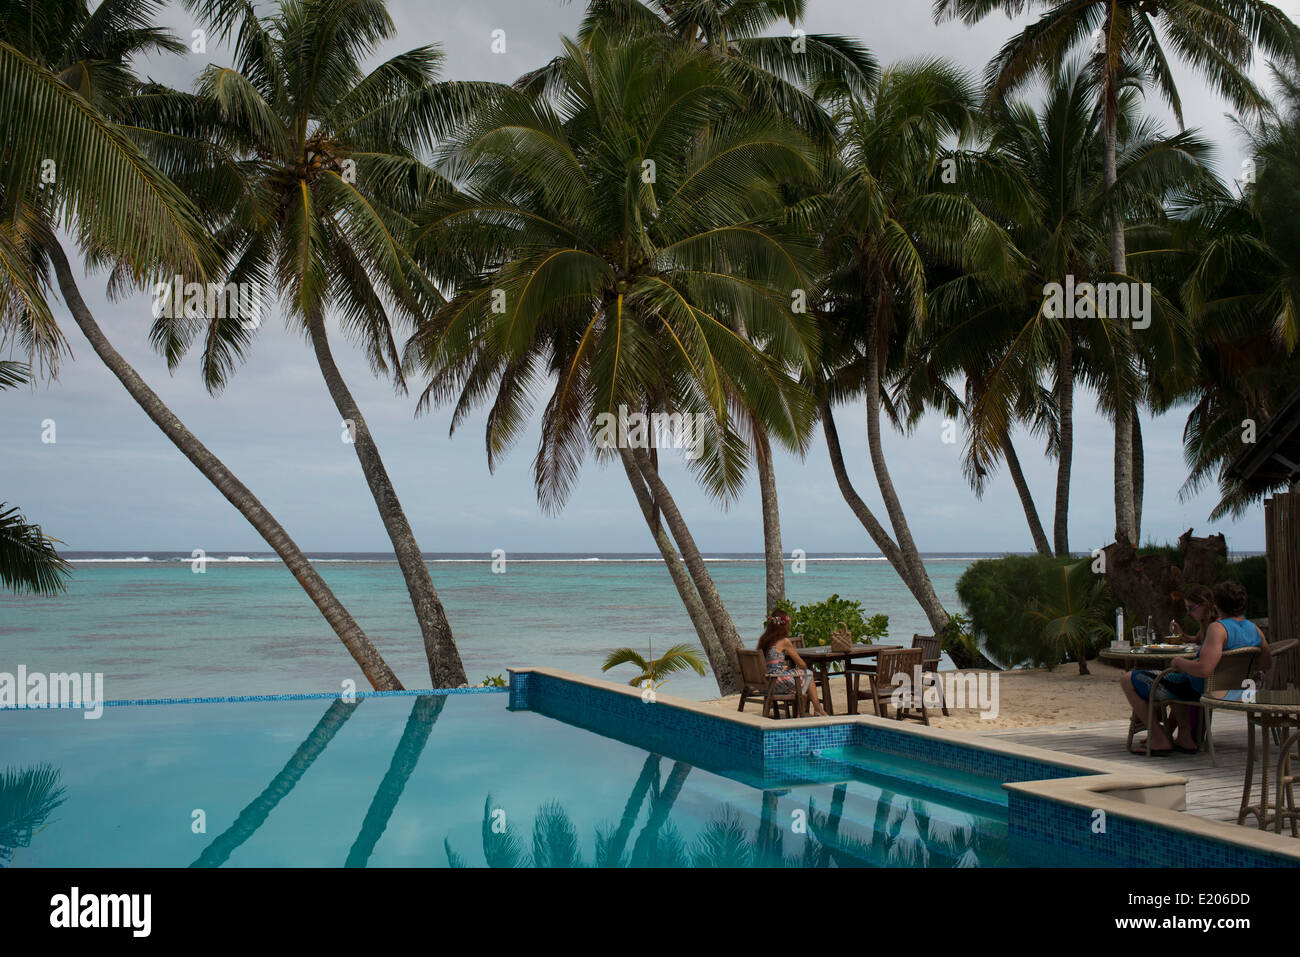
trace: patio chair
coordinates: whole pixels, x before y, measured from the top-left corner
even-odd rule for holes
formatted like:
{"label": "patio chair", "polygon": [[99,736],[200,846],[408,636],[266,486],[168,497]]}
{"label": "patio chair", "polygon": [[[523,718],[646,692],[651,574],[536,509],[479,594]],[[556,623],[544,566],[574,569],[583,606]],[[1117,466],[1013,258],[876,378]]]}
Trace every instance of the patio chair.
{"label": "patio chair", "polygon": [[1290,687],[1300,687],[1300,640],[1289,638],[1274,643],[1270,642],[1273,664],[1266,676],[1264,687],[1273,690],[1286,690]]}
{"label": "patio chair", "polygon": [[944,716],[950,716],[944,696],[943,682],[938,673],[941,654],[941,639],[937,636],[926,636],[914,634],[911,648],[918,648],[922,650],[922,676],[930,675],[938,692],[941,709]]}
{"label": "patio chair", "polygon": [[[1151,728],[1158,719],[1162,726],[1166,722],[1168,709],[1176,703],[1199,711],[1201,719],[1197,743],[1197,750],[1208,747],[1212,765],[1217,766],[1212,733],[1212,711],[1208,711],[1197,701],[1157,700],[1156,690],[1165,677],[1173,673],[1172,667],[1159,672],[1152,685],[1146,721],[1142,721],[1135,715],[1131,717],[1125,749],[1131,752],[1133,739],[1137,732]],[[1209,695],[1216,691],[1240,690],[1247,679],[1252,678],[1255,672],[1255,665],[1260,649],[1256,647],[1247,647],[1224,652],[1213,674],[1206,678],[1203,695]],[[1146,755],[1151,756],[1149,746]]]}
{"label": "patio chair", "polygon": [[777,694],[774,688],[780,676],[767,674],[763,657],[759,651],[752,649],[743,649],[738,652],[742,688],[738,711],[743,711],[747,700],[762,700],[762,716],[779,719],[781,707],[785,707],[786,717],[804,717],[803,697],[798,691],[787,694]]}
{"label": "patio chair", "polygon": [[[874,672],[868,673],[858,670],[846,673],[846,680],[850,711],[856,713],[858,697],[866,697],[860,687],[860,682],[864,676],[870,681],[870,694],[876,716],[888,717],[891,697],[894,690],[894,676],[901,673],[911,682],[922,664],[922,650],[917,648],[885,650],[879,653]],[[928,714],[925,706],[923,688],[912,688],[911,700],[908,706],[897,709],[896,718],[901,720],[905,717],[917,719],[928,725]]]}

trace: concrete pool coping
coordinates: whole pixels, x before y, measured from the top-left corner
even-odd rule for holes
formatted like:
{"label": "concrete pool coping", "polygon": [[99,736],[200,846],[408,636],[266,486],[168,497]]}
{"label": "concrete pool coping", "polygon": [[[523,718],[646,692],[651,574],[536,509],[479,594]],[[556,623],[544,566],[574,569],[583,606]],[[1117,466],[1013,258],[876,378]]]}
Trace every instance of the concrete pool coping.
{"label": "concrete pool coping", "polygon": [[[806,729],[859,725],[942,743],[1063,768],[1075,776],[1002,783],[1009,793],[1093,814],[1100,812],[1145,826],[1174,831],[1194,840],[1217,842],[1276,857],[1300,867],[1300,840],[1269,831],[1199,817],[1185,812],[1187,778],[1158,771],[1137,771],[1120,763],[999,740],[967,732],[940,729],[871,715],[848,715],[775,721],[755,713],[736,711],[656,692],[653,704],[687,711],[708,719],[759,731],[764,736]],[[546,667],[508,668],[512,683],[515,675],[536,674],[641,700],[643,691],[629,686]]]}

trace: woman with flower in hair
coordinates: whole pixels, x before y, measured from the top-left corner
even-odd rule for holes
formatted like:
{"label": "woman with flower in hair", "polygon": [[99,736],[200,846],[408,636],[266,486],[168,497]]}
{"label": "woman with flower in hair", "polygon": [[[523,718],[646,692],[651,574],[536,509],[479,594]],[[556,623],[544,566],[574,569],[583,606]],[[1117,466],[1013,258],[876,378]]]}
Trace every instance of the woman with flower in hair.
{"label": "woman with flower in hair", "polygon": [[808,668],[789,638],[790,618],[786,612],[776,608],[766,619],[766,627],[756,646],[766,661],[766,674],[780,676],[774,690],[779,694],[798,693],[810,702],[815,715],[825,717],[826,713],[817,695],[811,693],[813,682],[813,672]]}

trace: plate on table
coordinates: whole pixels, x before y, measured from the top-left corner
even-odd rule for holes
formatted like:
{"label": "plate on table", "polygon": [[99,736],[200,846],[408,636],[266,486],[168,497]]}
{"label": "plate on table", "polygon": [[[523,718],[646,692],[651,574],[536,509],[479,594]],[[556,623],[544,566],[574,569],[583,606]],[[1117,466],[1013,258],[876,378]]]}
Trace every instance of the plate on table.
{"label": "plate on table", "polygon": [[1159,643],[1146,646],[1144,650],[1151,652],[1162,653],[1185,652],[1186,646],[1181,643]]}

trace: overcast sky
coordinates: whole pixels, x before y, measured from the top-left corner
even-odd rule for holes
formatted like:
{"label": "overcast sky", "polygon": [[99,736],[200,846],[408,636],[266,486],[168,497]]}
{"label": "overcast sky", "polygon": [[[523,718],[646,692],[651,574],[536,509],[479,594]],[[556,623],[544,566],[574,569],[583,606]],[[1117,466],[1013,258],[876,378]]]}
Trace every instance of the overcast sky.
{"label": "overcast sky", "polygon": [[[154,427],[97,359],[59,302],[56,307],[74,352],[56,381],[0,397],[0,499],[14,503],[72,549],[266,550],[259,537]],[[390,548],[351,446],[340,441],[340,422],[306,342],[275,319],[263,324],[249,360],[220,399],[204,393],[192,360],[172,375],[149,346],[150,303],[144,295],[109,304],[102,276],[89,276],[81,290],[110,339],[188,426],[259,496],[306,551],[381,551]],[[361,355],[336,333],[335,354],[370,425],[424,551],[654,551],[622,472],[588,465],[567,509],[557,517],[540,513],[530,484],[535,428],[492,476],[486,468],[480,415],[449,439],[445,411],[414,418],[415,400],[372,378]],[[907,438],[891,432],[884,437],[887,460],[922,551],[1023,551],[1033,547],[1014,488],[1002,473],[978,501],[959,474],[960,445],[942,442],[943,422],[933,418]],[[399,35],[381,53],[440,42],[447,55],[446,77],[509,81],[558,52],[560,35],[574,32],[583,7],[550,0],[477,0],[473,3],[390,2]],[[810,0],[806,30],[860,37],[882,63],[923,55],[944,55],[978,71],[1014,28],[1000,14],[971,29],[960,24],[932,25],[926,0]],[[803,460],[783,454],[776,461],[786,549],[871,553],[876,550],[840,498],[820,440]],[[1143,421],[1146,440],[1145,539],[1172,540],[1190,526],[1205,534],[1214,490],[1183,503],[1177,496],[1186,473],[1181,450],[1182,415]],[[1113,528],[1111,433],[1086,394],[1079,396],[1070,531],[1074,550],[1088,550],[1108,542]],[[757,488],[724,513],[693,486],[687,472],[669,468],[670,487],[706,551],[761,551]],[[1219,169],[1236,178],[1242,155],[1221,103],[1194,77],[1178,70],[1188,126],[1199,127],[1220,149]],[[873,508],[879,507],[865,447],[864,410],[854,405],[836,413],[846,458],[860,492]],[[1055,469],[1035,439],[1019,434],[1017,446],[1049,535]],[[229,62],[223,49],[210,47],[207,56],[191,55],[148,66],[154,78],[187,88],[206,59]],[[1234,550],[1263,548],[1262,512],[1257,508],[1241,522],[1216,524]],[[178,6],[166,20],[185,38],[195,26]],[[492,32],[505,30],[506,54],[491,52]],[[56,422],[57,442],[42,443],[43,421]],[[1300,0],[1280,4],[1296,17]]]}

